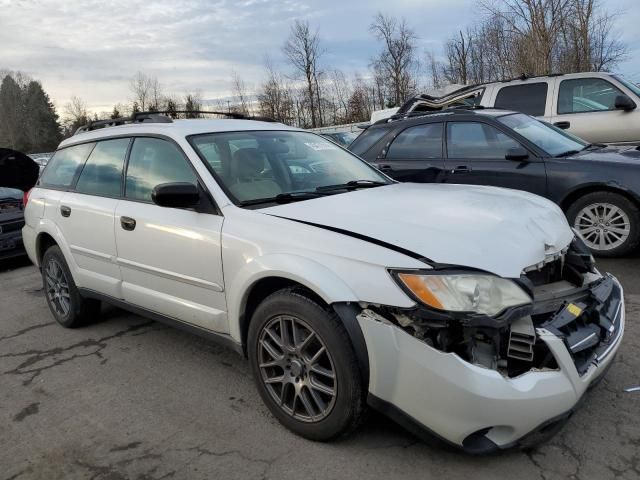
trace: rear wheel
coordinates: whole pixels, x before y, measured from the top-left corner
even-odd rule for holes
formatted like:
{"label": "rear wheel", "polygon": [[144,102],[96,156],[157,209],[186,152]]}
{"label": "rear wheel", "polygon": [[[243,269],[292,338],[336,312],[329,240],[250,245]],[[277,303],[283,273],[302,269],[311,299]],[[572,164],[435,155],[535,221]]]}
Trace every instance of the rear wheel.
{"label": "rear wheel", "polygon": [[346,330],[334,312],[310,299],[290,289],[284,289],[270,296],[256,309],[249,328],[248,345],[249,358],[255,381],[261,396],[274,416],[284,425],[295,433],[312,440],[325,441],[349,433],[359,424],[364,406],[361,376],[353,349]]}
{"label": "rear wheel", "polygon": [[567,216],[570,223],[582,236],[586,244],[591,250],[594,255],[609,257],[622,256],[630,253],[640,244],[640,212],[635,204],[622,195],[611,192],[594,192],[580,198],[567,210]]}
{"label": "rear wheel", "polygon": [[65,259],[59,247],[54,245],[48,248],[44,255],[41,263],[44,291],[51,312],[58,323],[68,328],[74,328],[84,323],[91,318],[99,314],[100,302],[96,300],[83,298],[76,286]]}

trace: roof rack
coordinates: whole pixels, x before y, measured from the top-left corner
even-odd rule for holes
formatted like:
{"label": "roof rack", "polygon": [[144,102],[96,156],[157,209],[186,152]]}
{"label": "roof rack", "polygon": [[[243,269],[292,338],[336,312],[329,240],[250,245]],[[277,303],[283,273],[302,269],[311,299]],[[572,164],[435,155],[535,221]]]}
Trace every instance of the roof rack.
{"label": "roof rack", "polygon": [[196,118],[201,115],[214,115],[227,118],[271,122],[276,121],[268,117],[250,116],[240,113],[232,112],[193,110],[166,111],[155,111],[135,112],[129,117],[122,117],[114,119],[109,119],[92,121],[80,127],[75,131],[74,135],[85,132],[93,131],[97,129],[135,123],[173,123],[174,118],[178,115],[192,115]]}

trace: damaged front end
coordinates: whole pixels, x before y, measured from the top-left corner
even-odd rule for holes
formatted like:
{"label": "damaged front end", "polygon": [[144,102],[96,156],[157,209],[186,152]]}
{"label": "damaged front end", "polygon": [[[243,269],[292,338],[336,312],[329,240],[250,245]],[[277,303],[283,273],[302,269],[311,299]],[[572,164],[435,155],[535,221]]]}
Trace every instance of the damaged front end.
{"label": "damaged front end", "polygon": [[[408,289],[410,294],[419,301],[416,307],[409,309],[368,305],[364,313],[379,321],[390,322],[429,346],[444,353],[453,353],[469,363],[500,372],[505,377],[514,378],[531,371],[557,370],[559,365],[543,336],[550,334],[562,339],[572,358],[579,375],[583,375],[592,364],[596,364],[604,359],[621,336],[620,315],[623,300],[618,284],[608,275],[602,276],[595,268],[593,259],[581,240],[577,238],[566,249],[541,263],[526,269],[518,280],[500,280],[510,282],[526,293],[528,301],[524,302],[520,293],[506,289],[500,284],[502,302],[514,304],[493,315],[492,306],[482,299],[477,289],[466,295],[479,306],[475,311],[457,311],[432,307],[441,304],[443,296],[437,292],[434,298],[428,296],[439,286],[428,285],[426,291],[416,294],[417,287]],[[392,272],[400,286],[407,287],[402,281],[402,273]],[[449,276],[451,269],[442,269]],[[459,269],[450,276],[460,275]],[[491,284],[487,288],[497,288]]]}

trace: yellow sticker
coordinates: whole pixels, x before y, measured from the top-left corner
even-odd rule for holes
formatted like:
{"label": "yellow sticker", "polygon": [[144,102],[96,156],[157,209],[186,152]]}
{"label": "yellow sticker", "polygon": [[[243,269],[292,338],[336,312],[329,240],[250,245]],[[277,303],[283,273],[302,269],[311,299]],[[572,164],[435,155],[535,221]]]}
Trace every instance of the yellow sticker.
{"label": "yellow sticker", "polygon": [[576,305],[572,303],[569,303],[567,307],[567,310],[575,317],[579,316],[582,312],[582,309]]}

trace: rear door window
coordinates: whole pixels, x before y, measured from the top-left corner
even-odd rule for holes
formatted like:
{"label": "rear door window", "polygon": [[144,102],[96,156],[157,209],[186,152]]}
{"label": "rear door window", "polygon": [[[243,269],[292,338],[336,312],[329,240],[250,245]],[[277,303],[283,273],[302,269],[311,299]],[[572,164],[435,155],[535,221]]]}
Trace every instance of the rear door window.
{"label": "rear door window", "polygon": [[443,125],[440,123],[420,125],[408,128],[400,133],[395,139],[389,148],[385,159],[417,159],[442,158],[442,147]]}
{"label": "rear door window", "polygon": [[68,188],[72,186],[80,172],[89,154],[95,145],[95,143],[88,143],[64,148],[57,151],[49,161],[40,179],[40,185],[61,188]]}
{"label": "rear door window", "polygon": [[447,124],[447,150],[449,158],[464,159],[493,159],[500,158],[504,159],[506,154],[509,149],[522,146],[520,144],[499,130],[487,124],[476,122],[451,122]]}
{"label": "rear door window", "polygon": [[103,196],[116,197],[120,196],[122,180],[123,163],[130,140],[129,138],[123,138],[98,142],[89,157],[81,173],[76,186],[76,192]]}
{"label": "rear door window", "polygon": [[516,111],[534,116],[544,116],[548,89],[548,85],[545,81],[540,83],[531,83],[527,84],[503,87],[498,93],[495,102],[495,107],[498,108]]}

